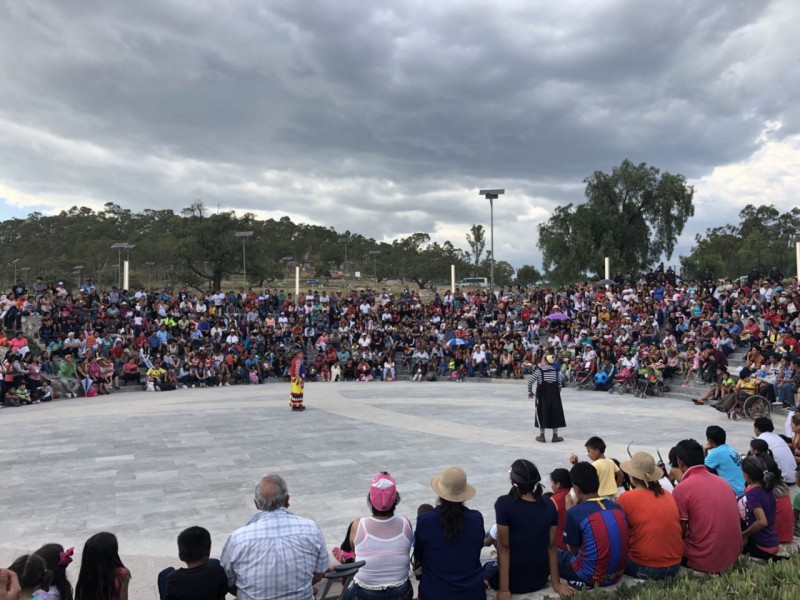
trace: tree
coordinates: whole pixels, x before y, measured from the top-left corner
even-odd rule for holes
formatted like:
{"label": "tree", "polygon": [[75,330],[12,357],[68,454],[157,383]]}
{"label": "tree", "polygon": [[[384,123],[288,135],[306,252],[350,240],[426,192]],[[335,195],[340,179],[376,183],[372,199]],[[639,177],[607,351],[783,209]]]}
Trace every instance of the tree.
{"label": "tree", "polygon": [[535,266],[528,265],[524,265],[518,269],[516,275],[516,283],[519,285],[538,284],[542,279],[542,275]]}
{"label": "tree", "polygon": [[202,204],[183,210],[184,216],[176,230],[177,254],[188,274],[207,281],[212,289],[217,290],[222,289],[222,279],[228,273],[242,273],[242,246],[233,234],[240,229],[240,225],[233,212],[215,213],[205,216]]}
{"label": "tree", "polygon": [[609,257],[617,270],[645,270],[665,255],[669,259],[687,220],[694,214],[693,197],[694,191],[683,176],[660,171],[643,163],[636,165],[626,160],[609,174],[597,171],[585,180],[586,203],[577,206],[569,205],[557,208],[549,220],[539,226],[539,246],[543,254],[543,264],[550,278],[557,282],[575,281],[587,273],[601,274],[604,257]]}
{"label": "tree", "polygon": [[781,214],[773,205],[747,206],[739,212],[739,225],[728,224],[708,229],[704,235],[697,235],[690,254],[679,257],[684,277],[697,277],[708,267],[718,278],[733,278],[746,274],[754,264],[763,271],[775,265],[785,274],[793,271],[794,242],[800,235],[800,207]]}
{"label": "tree", "polygon": [[478,224],[473,224],[466,236],[467,242],[471,250],[473,263],[476,267],[480,265],[481,261],[481,257],[484,251],[486,244],[486,238],[485,231],[482,225]]}

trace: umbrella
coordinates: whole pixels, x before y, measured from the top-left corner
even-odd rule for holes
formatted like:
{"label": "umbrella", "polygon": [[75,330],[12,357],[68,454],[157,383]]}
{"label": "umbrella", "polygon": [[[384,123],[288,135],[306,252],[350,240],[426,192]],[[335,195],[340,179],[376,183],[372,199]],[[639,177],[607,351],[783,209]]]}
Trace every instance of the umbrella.
{"label": "umbrella", "polygon": [[563,313],[557,312],[555,312],[545,317],[546,319],[551,320],[559,321],[564,320],[570,320],[571,318],[567,315]]}
{"label": "umbrella", "polygon": [[446,343],[447,346],[451,347],[467,345],[467,343],[464,339],[460,338],[453,338]]}
{"label": "umbrella", "polygon": [[616,283],[615,281],[608,279],[602,279],[596,282],[599,285],[615,285]]}

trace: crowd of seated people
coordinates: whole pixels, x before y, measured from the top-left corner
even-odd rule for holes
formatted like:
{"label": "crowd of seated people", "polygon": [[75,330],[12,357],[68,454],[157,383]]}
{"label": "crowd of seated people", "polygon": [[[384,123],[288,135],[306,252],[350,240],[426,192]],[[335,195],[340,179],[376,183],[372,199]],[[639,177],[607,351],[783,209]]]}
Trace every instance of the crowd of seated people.
{"label": "crowd of seated people", "polygon": [[[634,280],[618,276],[614,286],[588,284],[551,288],[502,287],[494,292],[484,290],[432,293],[425,303],[417,292],[406,289],[394,295],[386,289],[337,293],[311,289],[298,295],[270,289],[199,293],[186,288],[175,291],[101,290],[89,283],[77,290],[38,280],[30,291],[20,282],[0,302],[0,312],[9,335],[0,337],[0,347],[9,351],[3,363],[3,398],[13,388],[8,405],[15,405],[23,375],[31,402],[44,399],[39,392],[43,378],[51,384],[50,398],[106,394],[126,384],[153,390],[252,384],[287,377],[292,349],[306,350],[309,381],[392,381],[405,368],[414,380],[528,377],[545,352],[555,354],[566,373],[586,367],[613,375],[627,369],[674,379],[675,375],[718,383],[717,368],[738,345],[752,348],[747,359],[762,373],[758,379],[785,405],[796,405],[800,291],[795,280],[785,285],[774,277],[752,276],[742,281],[677,282],[672,272],[659,269]],[[37,342],[42,352],[31,353],[20,330],[23,315],[41,315]]]}
{"label": "crowd of seated people", "polygon": [[[795,442],[800,435],[800,415],[796,416],[791,443],[773,432],[770,419],[756,420],[753,439],[746,453],[727,445],[725,430],[715,425],[706,428],[704,444],[684,438],[669,451],[669,465],[660,464],[647,452],[636,452],[622,462],[605,456],[605,442],[595,435],[586,440],[587,462],[570,455],[571,469],[557,468],[546,479],[531,460],[518,459],[508,469],[509,491],[498,496],[491,516],[466,507],[477,491],[461,467],[449,467],[429,481],[435,503],[420,505],[414,522],[396,513],[400,498],[397,482],[388,471],[376,474],[367,487],[368,513],[351,520],[342,545],[331,552],[337,561],[361,565],[343,599],[385,598],[411,600],[416,576],[420,598],[463,598],[483,600],[490,594],[500,600],[550,587],[564,599],[579,589],[614,585],[625,574],[638,579],[664,580],[677,574],[681,566],[703,573],[726,573],[744,555],[771,562],[787,558],[780,545],[800,535],[800,502],[794,470],[800,458]],[[220,600],[229,592],[247,598],[312,597],[312,588],[330,569],[328,547],[315,521],[291,513],[287,483],[275,474],[264,477],[255,487],[255,514],[241,527],[230,534],[218,559],[211,559],[211,537],[203,527],[192,526],[178,534],[178,556],[187,566],[177,569],[165,565],[156,582],[162,599]],[[126,600],[131,574],[120,559],[116,536],[103,531],[92,536],[83,544],[81,565],[74,588],[66,572],[73,551],[54,542],[18,559],[0,575],[3,590],[21,590],[24,598]],[[492,544],[496,549],[496,560],[482,560],[482,550]]]}

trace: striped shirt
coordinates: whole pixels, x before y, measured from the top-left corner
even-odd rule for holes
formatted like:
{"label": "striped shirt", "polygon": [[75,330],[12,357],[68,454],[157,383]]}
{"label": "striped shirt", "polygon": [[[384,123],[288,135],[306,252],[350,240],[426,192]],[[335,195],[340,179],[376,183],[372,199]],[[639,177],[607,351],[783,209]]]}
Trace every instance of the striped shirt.
{"label": "striped shirt", "polygon": [[553,368],[546,368],[536,367],[530,376],[528,382],[528,392],[532,393],[534,383],[539,384],[544,382],[561,384],[561,378],[560,373]]}
{"label": "striped shirt", "polygon": [[232,533],[223,548],[220,560],[226,572],[230,586],[237,586],[237,600],[313,600],[312,579],[314,573],[325,573],[329,562],[327,549],[321,532],[315,521],[294,515],[286,507],[273,511],[260,511],[251,518],[248,524]]}

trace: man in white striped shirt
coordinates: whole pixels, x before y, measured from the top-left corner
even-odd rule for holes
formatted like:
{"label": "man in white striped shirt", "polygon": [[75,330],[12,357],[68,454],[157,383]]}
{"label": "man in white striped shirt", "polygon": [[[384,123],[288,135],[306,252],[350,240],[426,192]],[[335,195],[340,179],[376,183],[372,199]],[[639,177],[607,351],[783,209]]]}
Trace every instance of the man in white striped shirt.
{"label": "man in white striped shirt", "polygon": [[327,549],[321,532],[315,521],[294,515],[288,510],[289,496],[285,481],[279,475],[267,475],[256,485],[255,502],[258,511],[245,526],[232,532],[223,548],[220,561],[226,572],[231,593],[237,596],[237,600],[313,600],[313,584],[319,581],[328,568],[329,561]]}

